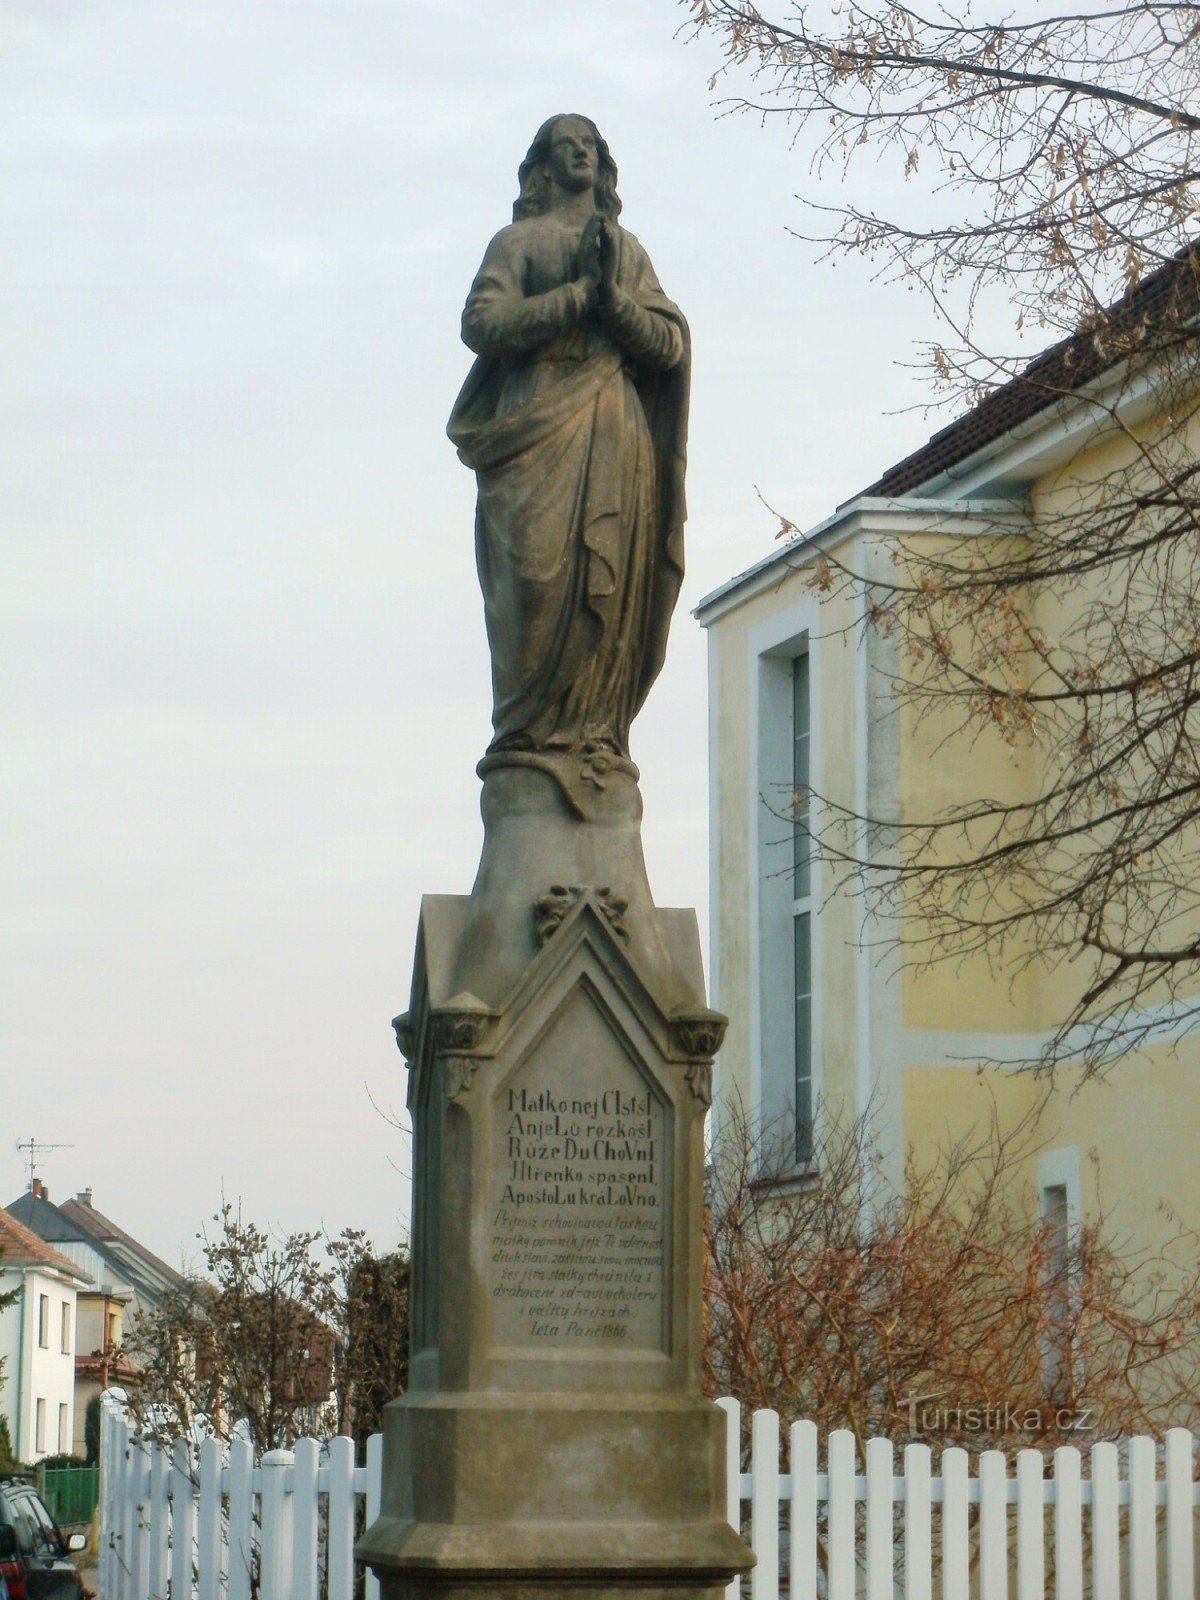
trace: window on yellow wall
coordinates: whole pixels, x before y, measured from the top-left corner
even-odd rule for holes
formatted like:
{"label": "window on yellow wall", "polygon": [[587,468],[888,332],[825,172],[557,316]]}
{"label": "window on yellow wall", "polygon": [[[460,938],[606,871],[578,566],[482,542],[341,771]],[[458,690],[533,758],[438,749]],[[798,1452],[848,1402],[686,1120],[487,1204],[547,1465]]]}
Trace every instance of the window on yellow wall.
{"label": "window on yellow wall", "polygon": [[796,1165],[805,1166],[811,1161],[813,1132],[812,943],[812,854],[810,829],[811,721],[809,656],[805,653],[792,659],[792,887],[793,1059],[792,1132]]}
{"label": "window on yellow wall", "polygon": [[772,1178],[801,1173],[812,1166],[817,1056],[814,992],[816,917],[816,875],[812,837],[812,659],[803,633],[759,656],[758,745],[758,780],[762,806],[759,821],[759,917],[757,938],[759,1001],[758,1099],[757,1108],[763,1177]]}
{"label": "window on yellow wall", "polygon": [[1073,1375],[1073,1343],[1072,1244],[1068,1192],[1065,1184],[1053,1184],[1042,1187],[1042,1215],[1045,1232],[1044,1301],[1046,1326],[1044,1362],[1047,1385],[1052,1394],[1069,1389]]}

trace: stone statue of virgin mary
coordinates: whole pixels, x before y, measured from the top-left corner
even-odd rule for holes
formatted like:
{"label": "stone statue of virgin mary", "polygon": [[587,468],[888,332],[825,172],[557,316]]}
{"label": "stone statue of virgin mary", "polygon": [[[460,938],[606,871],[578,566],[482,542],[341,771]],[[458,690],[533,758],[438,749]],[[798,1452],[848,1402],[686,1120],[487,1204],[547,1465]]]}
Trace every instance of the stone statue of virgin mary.
{"label": "stone statue of virgin mary", "polygon": [[478,357],[456,402],[447,430],[461,458],[478,476],[477,557],[492,664],[494,736],[480,770],[525,763],[550,771],[569,794],[613,768],[637,775],[629,756],[629,728],[663,662],[669,625],[681,582],[689,351],[685,318],[663,292],[643,246],[618,224],[617,168],[597,128],[587,117],[560,114],[543,123],[521,167],[513,221],[490,242],[462,313],[462,338]]}

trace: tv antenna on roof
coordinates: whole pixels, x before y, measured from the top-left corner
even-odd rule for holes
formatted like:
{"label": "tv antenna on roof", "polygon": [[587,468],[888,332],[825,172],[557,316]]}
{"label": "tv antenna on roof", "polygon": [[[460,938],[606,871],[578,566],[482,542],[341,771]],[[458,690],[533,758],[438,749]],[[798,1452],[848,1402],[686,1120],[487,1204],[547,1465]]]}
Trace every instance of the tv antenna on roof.
{"label": "tv antenna on roof", "polygon": [[60,1148],[74,1148],[73,1144],[67,1143],[54,1143],[37,1141],[32,1137],[25,1141],[17,1141],[15,1148],[21,1151],[27,1151],[29,1172],[28,1179],[28,1187],[32,1189],[35,1173],[36,1159],[39,1153]]}

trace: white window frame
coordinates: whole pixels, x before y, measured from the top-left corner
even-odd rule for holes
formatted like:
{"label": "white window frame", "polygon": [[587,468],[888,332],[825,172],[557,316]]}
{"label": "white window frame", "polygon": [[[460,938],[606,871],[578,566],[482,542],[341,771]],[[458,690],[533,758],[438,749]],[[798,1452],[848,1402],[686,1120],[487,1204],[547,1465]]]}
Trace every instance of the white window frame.
{"label": "white window frame", "polygon": [[[806,896],[796,898],[792,867],[794,835],[786,814],[792,793],[793,731],[793,660],[803,654],[809,658],[809,783],[815,793],[821,790],[821,659],[816,598],[807,597],[784,608],[752,630],[749,636],[752,750],[748,812],[750,832],[748,859],[751,863],[750,962],[751,1033],[750,1088],[754,1121],[760,1129],[769,1117],[771,1061],[795,1061],[795,926],[798,916],[807,915],[809,932],[811,1115],[814,1124],[819,1111],[822,1084],[821,931],[818,874],[814,863]],[[765,1177],[782,1180],[803,1178],[814,1170],[811,1161],[780,1160]],[[810,799],[810,824],[815,807]]]}
{"label": "white window frame", "polygon": [[42,1454],[46,1453],[46,1402],[44,1398],[38,1397],[35,1403],[35,1451]]}
{"label": "white window frame", "polygon": [[69,1301],[65,1300],[61,1303],[60,1318],[60,1333],[61,1353],[70,1355],[72,1350],[71,1329],[71,1307]]}
{"label": "white window frame", "polygon": [[38,1348],[49,1349],[50,1345],[50,1298],[48,1294],[39,1293],[38,1304]]}
{"label": "white window frame", "polygon": [[60,1401],[58,1411],[58,1454],[69,1454],[71,1446],[69,1408],[67,1403]]}

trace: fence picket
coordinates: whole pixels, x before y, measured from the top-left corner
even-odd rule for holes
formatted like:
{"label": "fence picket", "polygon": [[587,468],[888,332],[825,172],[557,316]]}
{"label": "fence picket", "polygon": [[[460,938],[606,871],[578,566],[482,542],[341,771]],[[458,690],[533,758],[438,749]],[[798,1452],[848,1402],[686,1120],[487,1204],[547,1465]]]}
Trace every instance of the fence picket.
{"label": "fence picket", "polygon": [[980,1600],[1007,1600],[1008,1584],[1007,1489],[1007,1464],[1003,1451],[989,1450],[982,1453],[979,1462],[979,1496]]}
{"label": "fence picket", "polygon": [[905,1499],[904,1504],[904,1600],[932,1600],[932,1529],[931,1452],[929,1446],[915,1442],[906,1446],[904,1456]]}
{"label": "fence picket", "polygon": [[866,1571],[866,1600],[894,1600],[893,1443],[885,1438],[873,1438],[866,1443],[865,1563]]}
{"label": "fence picket", "polygon": [[148,1441],[136,1439],[130,1443],[129,1453],[134,1505],[132,1523],[132,1536],[129,1544],[130,1554],[129,1594],[132,1600],[149,1600],[150,1510],[150,1447]]}
{"label": "fence picket", "polygon": [[1055,1584],[1056,1600],[1083,1600],[1081,1459],[1079,1450],[1074,1447],[1060,1447],[1054,1451],[1055,1514],[1054,1518]]}
{"label": "fence picket", "polygon": [[780,1431],[778,1414],[772,1410],[760,1409],[754,1413],[751,1426],[751,1460],[752,1480],[751,1509],[751,1543],[758,1560],[751,1574],[751,1600],[778,1600],[779,1584],[779,1452]]}
{"label": "fence picket", "polygon": [[855,1600],[857,1568],[855,1542],[856,1520],[855,1477],[855,1436],[848,1430],[834,1430],[828,1437],[828,1535],[829,1553],[828,1600]]}
{"label": "fence picket", "polygon": [[177,1439],[173,1444],[170,1483],[171,1513],[171,1541],[170,1586],[171,1600],[189,1600],[192,1593],[194,1527],[194,1495],[192,1454],[187,1440]]}
{"label": "fence picket", "polygon": [[[365,1500],[365,1526],[370,1527],[380,1514],[381,1504],[382,1480],[383,1435],[374,1433],[367,1441],[366,1453],[367,1485]],[[364,1600],[380,1600],[380,1582],[368,1568],[365,1577]]]}
{"label": "fence picket", "polygon": [[119,1467],[122,1495],[120,1518],[118,1578],[117,1594],[120,1600],[129,1600],[133,1593],[136,1537],[136,1483],[134,1449],[127,1421],[121,1428],[121,1458]]}
{"label": "fence picket", "polygon": [[227,1587],[225,1600],[251,1600],[254,1584],[255,1549],[254,1544],[254,1450],[250,1439],[238,1438],[229,1442],[227,1474],[228,1494],[226,1553]]}
{"label": "fence picket", "polygon": [[958,1447],[950,1447],[942,1452],[941,1461],[943,1489],[942,1524],[942,1590],[945,1600],[959,1600],[970,1593],[969,1512],[968,1499],[968,1459],[966,1451]]}
{"label": "fence picket", "polygon": [[1156,1466],[1154,1441],[1149,1438],[1137,1437],[1129,1440],[1128,1447],[1129,1513],[1129,1578],[1130,1600],[1157,1600]]}
{"label": "fence picket", "polygon": [[221,1600],[223,1543],[221,1522],[222,1500],[221,1480],[223,1447],[220,1440],[209,1438],[201,1443],[200,1458],[199,1501],[197,1519],[197,1600]]}
{"label": "fence picket", "polygon": [[287,1493],[289,1476],[294,1466],[293,1452],[286,1449],[276,1449],[263,1454],[260,1468],[261,1478],[260,1513],[261,1519],[260,1600],[291,1600],[293,1537],[292,1525],[294,1496]]}
{"label": "fence picket", "polygon": [[1016,1462],[1017,1490],[1016,1568],[1018,1600],[1045,1600],[1045,1553],[1044,1464],[1040,1452],[1032,1449],[1019,1451]]}
{"label": "fence picket", "polygon": [[1120,1586],[1119,1451],[1113,1442],[1101,1442],[1091,1448],[1091,1508],[1090,1515],[1092,1594],[1093,1600],[1119,1600]]}
{"label": "fence picket", "polygon": [[127,1483],[127,1452],[128,1424],[115,1404],[109,1414],[108,1450],[106,1462],[113,1488],[112,1508],[104,1519],[106,1533],[104,1555],[104,1600],[124,1600],[127,1592],[125,1581],[125,1554],[126,1520],[129,1499]]}
{"label": "fence picket", "polygon": [[150,1469],[150,1515],[148,1592],[151,1600],[167,1600],[168,1588],[169,1522],[169,1458],[165,1446],[157,1443],[151,1448]]}
{"label": "fence picket", "polygon": [[[313,1438],[302,1438],[297,1441],[294,1450],[293,1499],[293,1586],[294,1600],[318,1600],[320,1581],[318,1564],[319,1494],[319,1446]],[[368,1523],[374,1518],[368,1505]]]}
{"label": "fence picket", "polygon": [[791,1495],[789,1512],[790,1600],[818,1600],[817,1572],[818,1560],[817,1533],[818,1493],[817,1477],[818,1455],[818,1435],[816,1425],[809,1420],[793,1423],[790,1432]]}
{"label": "fence picket", "polygon": [[350,1438],[338,1437],[331,1440],[329,1446],[328,1536],[327,1543],[328,1578],[328,1600],[353,1600],[354,1576],[353,1548],[354,1506],[354,1442]]}
{"label": "fence picket", "polygon": [[1168,1600],[1193,1600],[1195,1584],[1193,1458],[1194,1446],[1192,1434],[1184,1428],[1172,1428],[1166,1433],[1165,1448],[1166,1511],[1166,1568]]}
{"label": "fence picket", "polygon": [[[722,1397],[715,1402],[725,1415],[726,1516],[735,1530],[741,1530],[740,1404],[734,1397]],[[726,1600],[740,1600],[741,1585],[736,1577],[726,1587]]]}

